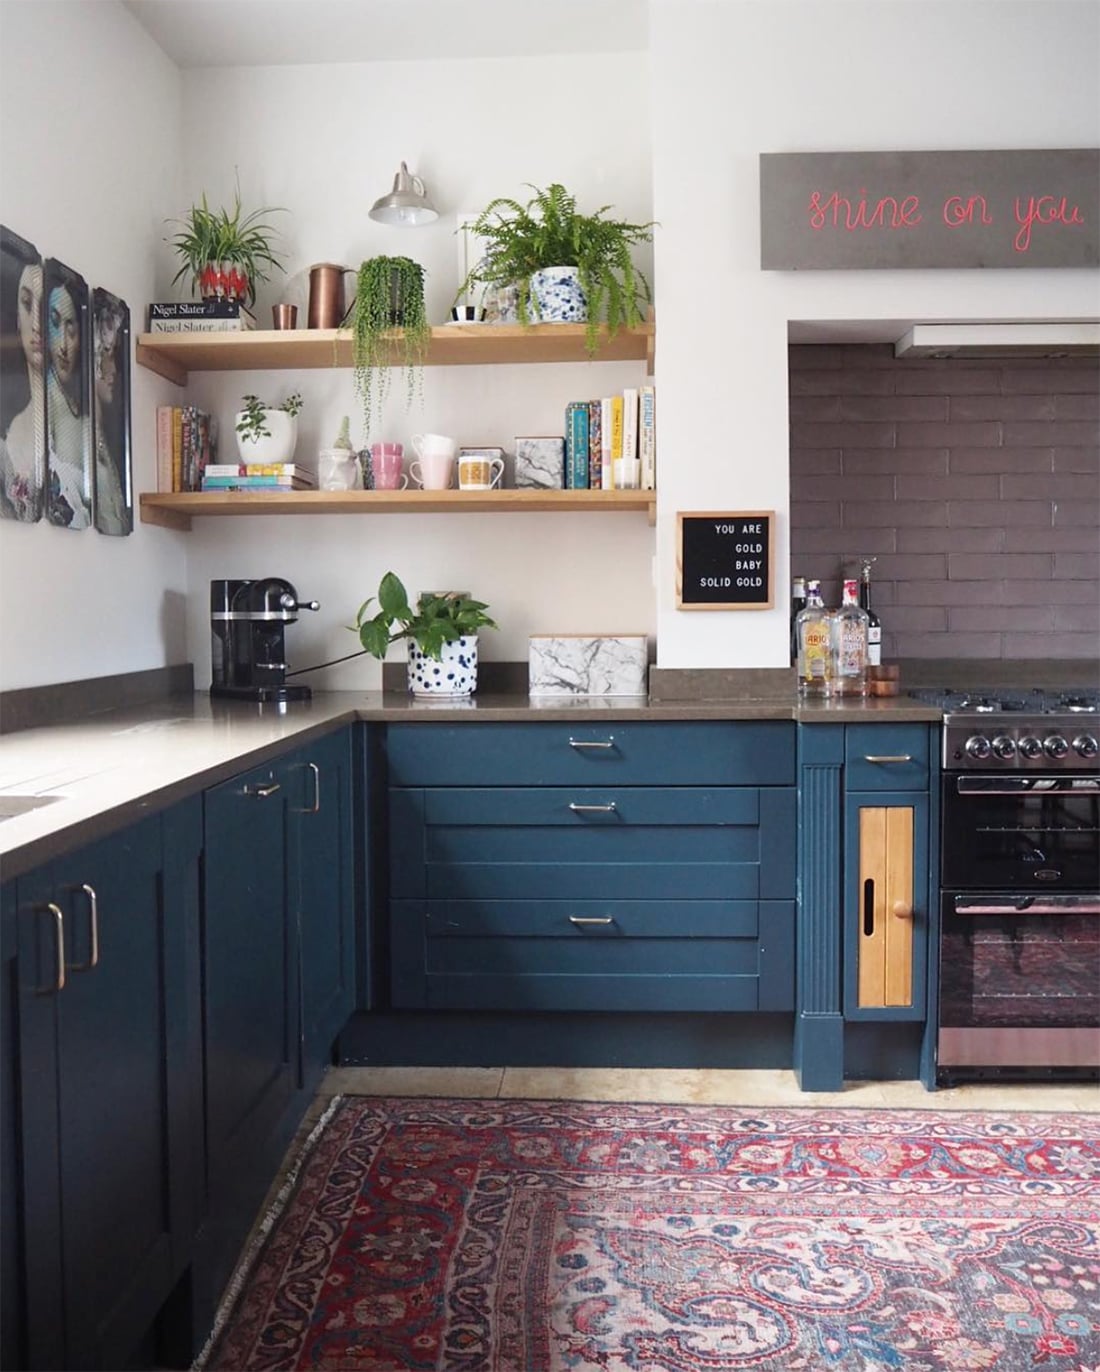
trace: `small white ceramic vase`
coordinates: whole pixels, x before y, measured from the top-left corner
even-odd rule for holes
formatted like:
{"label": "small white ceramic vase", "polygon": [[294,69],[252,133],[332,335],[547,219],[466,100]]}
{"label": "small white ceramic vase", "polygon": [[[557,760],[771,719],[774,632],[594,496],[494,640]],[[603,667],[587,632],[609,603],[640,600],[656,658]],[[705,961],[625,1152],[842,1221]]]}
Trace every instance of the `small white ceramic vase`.
{"label": "small white ceramic vase", "polygon": [[588,317],[587,299],[580,284],[578,268],[571,266],[549,267],[531,274],[531,291],[532,301],[529,312],[533,318],[545,323],[573,323],[586,322]]}
{"label": "small white ceramic vase", "polygon": [[[257,438],[248,437],[237,431],[237,442],[241,463],[254,465],[263,465],[292,462],[297,438],[297,418],[280,409],[265,409],[264,414],[268,435]],[[244,417],[242,412],[237,415],[237,424]]]}
{"label": "small white ceramic vase", "polygon": [[438,661],[424,654],[412,639],[408,644],[408,690],[413,696],[434,698],[470,696],[476,689],[477,677],[477,635],[467,635],[442,646],[442,658]]}

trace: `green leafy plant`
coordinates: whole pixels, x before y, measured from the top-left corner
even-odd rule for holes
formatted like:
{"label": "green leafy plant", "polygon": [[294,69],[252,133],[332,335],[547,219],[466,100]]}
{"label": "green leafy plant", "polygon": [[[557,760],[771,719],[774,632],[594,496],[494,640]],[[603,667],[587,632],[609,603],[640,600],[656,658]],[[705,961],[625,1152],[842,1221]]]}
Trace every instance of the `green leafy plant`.
{"label": "green leafy plant", "polygon": [[279,405],[272,405],[251,394],[243,396],[242,408],[238,415],[236,430],[245,440],[254,442],[262,438],[271,436],[266,421],[266,412],[270,410],[281,410],[296,418],[304,404],[300,393],[294,392]]}
{"label": "green leafy plant", "polygon": [[342,417],[340,428],[333,444],[333,448],[350,452],[354,451],[350,436],[350,417],[346,415]]}
{"label": "green leafy plant", "polygon": [[235,192],[232,210],[210,208],[204,192],[199,204],[192,207],[185,218],[167,221],[179,226],[179,232],[164,241],[170,243],[182,263],[173,280],[173,285],[189,274],[192,288],[206,294],[208,270],[220,264],[228,264],[238,269],[240,277],[238,294],[246,295],[249,305],[254,304],[256,285],[269,279],[269,269],[285,270],[272,243],[273,227],[264,221],[264,216],[281,211],[281,207],[265,207],[244,215],[238,186]]}
{"label": "green leafy plant", "polygon": [[578,213],[575,199],[560,183],[551,183],[545,190],[531,185],[534,195],[525,205],[509,197],[498,197],[488,204],[468,231],[485,241],[485,253],[460,285],[454,303],[467,293],[475,281],[497,286],[516,285],[518,319],[526,328],[538,315],[531,291],[531,274],[548,267],[575,266],[587,301],[586,349],[591,356],[598,350],[600,322],[605,322],[612,336],[623,326],[633,326],[642,321],[644,304],[650,300],[649,282],[632,261],[631,249],[652,239],[653,222],[637,224],[605,217],[612,206],[603,206],[592,214]]}
{"label": "green leafy plant", "polygon": [[405,587],[394,572],[387,572],[381,580],[378,592],[378,610],[371,618],[366,617],[375,597],[369,598],[359,609],[355,625],[349,627],[356,632],[365,651],[380,660],[384,658],[390,643],[403,639],[413,639],[425,655],[440,661],[444,643],[453,642],[466,635],[475,634],[482,627],[497,628],[496,623],[487,615],[487,604],[458,593],[422,593],[414,610],[409,604]]}
{"label": "green leafy plant", "polygon": [[421,265],[406,257],[378,256],[364,261],[358,270],[356,296],[351,312],[355,385],[362,402],[366,434],[370,436],[372,415],[384,404],[391,380],[389,366],[395,352],[406,372],[406,404],[410,407],[420,384],[421,370],[430,337],[424,301],[424,271]]}

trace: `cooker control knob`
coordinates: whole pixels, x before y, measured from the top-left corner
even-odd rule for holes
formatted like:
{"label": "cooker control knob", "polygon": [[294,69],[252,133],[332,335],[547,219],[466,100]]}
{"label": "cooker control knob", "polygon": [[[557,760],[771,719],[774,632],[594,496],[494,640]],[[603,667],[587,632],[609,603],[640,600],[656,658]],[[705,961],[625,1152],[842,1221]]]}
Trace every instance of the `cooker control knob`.
{"label": "cooker control knob", "polygon": [[1041,757],[1043,750],[1042,744],[1039,739],[1033,736],[1026,736],[1018,741],[1018,754],[1029,761]]}
{"label": "cooker control knob", "polygon": [[965,754],[973,760],[983,760],[989,757],[991,749],[989,740],[985,736],[975,735],[967,739],[965,745]]}
{"label": "cooker control knob", "polygon": [[1063,759],[1069,751],[1069,745],[1064,737],[1057,735],[1053,735],[1045,739],[1044,746],[1047,755],[1053,759]]}
{"label": "cooker control knob", "polygon": [[991,745],[993,754],[999,759],[1007,761],[1012,759],[1016,752],[1016,742],[1010,737],[1003,734],[994,738]]}
{"label": "cooker control knob", "polygon": [[1073,747],[1076,753],[1082,758],[1089,759],[1096,757],[1098,752],[1098,741],[1093,735],[1082,735],[1073,740]]}

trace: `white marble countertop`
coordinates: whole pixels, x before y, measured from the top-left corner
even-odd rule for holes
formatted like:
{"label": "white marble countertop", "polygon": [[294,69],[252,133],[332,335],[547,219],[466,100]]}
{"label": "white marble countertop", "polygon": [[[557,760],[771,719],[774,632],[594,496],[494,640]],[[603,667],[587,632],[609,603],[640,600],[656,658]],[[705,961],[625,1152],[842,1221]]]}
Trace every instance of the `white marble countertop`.
{"label": "white marble countertop", "polygon": [[802,705],[788,696],[781,699],[651,703],[644,697],[580,699],[485,694],[468,701],[426,701],[378,692],[315,693],[313,700],[280,708],[211,700],[207,693],[170,697],[157,703],[120,709],[66,723],[23,730],[0,737],[0,815],[30,798],[46,802],[0,822],[0,879],[12,878],[74,847],[122,828],[136,819],[278,755],[292,745],[357,719],[373,722],[431,721],[523,722],[578,719],[732,720],[801,719],[807,722],[938,720],[939,712],[904,697],[863,702]]}

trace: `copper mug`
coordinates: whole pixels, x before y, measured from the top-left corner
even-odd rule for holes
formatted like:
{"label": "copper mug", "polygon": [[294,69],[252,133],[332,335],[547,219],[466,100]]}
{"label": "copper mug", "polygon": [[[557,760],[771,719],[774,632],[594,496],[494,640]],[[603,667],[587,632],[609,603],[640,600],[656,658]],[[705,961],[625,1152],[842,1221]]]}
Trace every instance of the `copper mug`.
{"label": "copper mug", "polygon": [[347,312],[344,293],[344,275],[354,269],[331,263],[319,263],[310,268],[310,278],[308,313],[308,327],[312,329],[336,329],[340,327]]}

